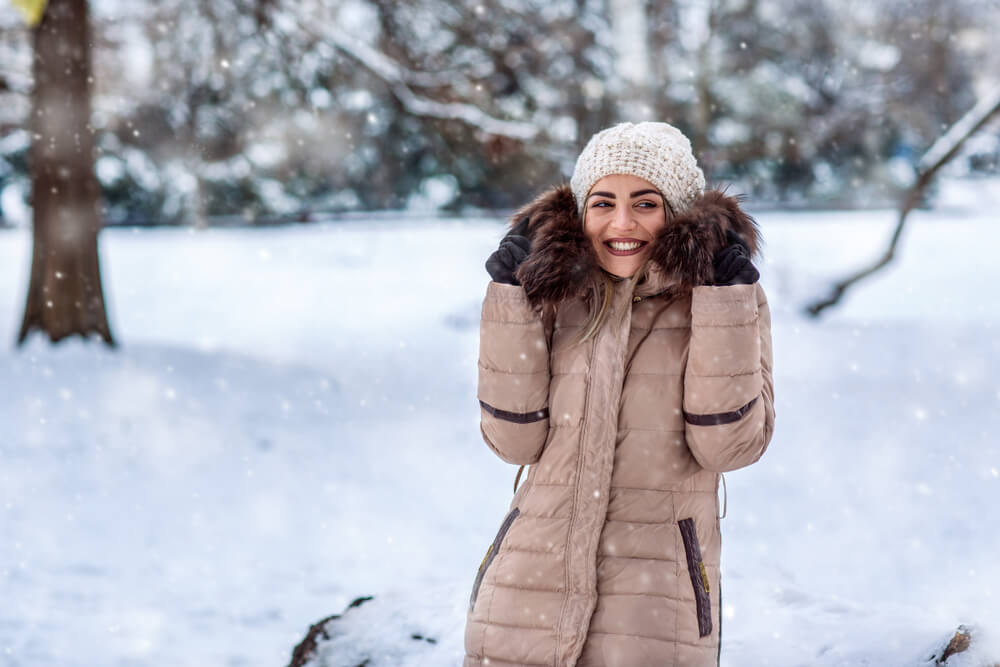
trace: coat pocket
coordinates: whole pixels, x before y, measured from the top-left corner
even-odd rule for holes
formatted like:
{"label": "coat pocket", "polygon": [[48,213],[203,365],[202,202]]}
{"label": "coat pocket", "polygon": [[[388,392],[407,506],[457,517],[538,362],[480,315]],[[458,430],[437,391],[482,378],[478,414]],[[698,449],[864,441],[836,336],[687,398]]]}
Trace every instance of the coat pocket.
{"label": "coat pocket", "polygon": [[469,610],[472,610],[476,601],[480,586],[488,568],[498,552],[502,542],[512,523],[519,515],[519,508],[514,507],[507,515],[503,521],[494,540],[488,549],[477,572],[470,598]]}
{"label": "coat pocket", "polygon": [[709,580],[705,566],[703,562],[694,522],[692,518],[686,518],[677,522],[682,536],[689,575],[693,586],[699,632],[699,637],[704,637],[710,635],[712,631],[712,619],[709,592],[710,588]]}

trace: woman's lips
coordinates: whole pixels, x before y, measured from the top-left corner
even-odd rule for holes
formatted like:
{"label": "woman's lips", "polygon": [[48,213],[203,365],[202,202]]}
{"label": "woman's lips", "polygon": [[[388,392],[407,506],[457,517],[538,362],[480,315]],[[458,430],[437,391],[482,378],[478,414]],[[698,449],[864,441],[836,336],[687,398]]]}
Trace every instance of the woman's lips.
{"label": "woman's lips", "polygon": [[[647,243],[646,241],[640,241],[633,239],[626,240],[624,239],[614,239],[602,242],[610,254],[617,256],[629,256],[639,253]],[[621,247],[619,249],[612,246],[612,242]]]}

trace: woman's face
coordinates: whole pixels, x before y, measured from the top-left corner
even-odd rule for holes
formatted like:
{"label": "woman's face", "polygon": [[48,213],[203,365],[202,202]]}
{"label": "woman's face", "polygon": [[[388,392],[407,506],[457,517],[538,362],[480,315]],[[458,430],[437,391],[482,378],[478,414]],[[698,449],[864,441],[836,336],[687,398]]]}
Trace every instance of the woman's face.
{"label": "woman's face", "polygon": [[648,256],[656,234],[666,223],[667,218],[663,198],[657,189],[649,182],[636,176],[615,174],[603,177],[592,187],[584,206],[584,232],[592,243],[602,268],[619,277],[632,277]]}

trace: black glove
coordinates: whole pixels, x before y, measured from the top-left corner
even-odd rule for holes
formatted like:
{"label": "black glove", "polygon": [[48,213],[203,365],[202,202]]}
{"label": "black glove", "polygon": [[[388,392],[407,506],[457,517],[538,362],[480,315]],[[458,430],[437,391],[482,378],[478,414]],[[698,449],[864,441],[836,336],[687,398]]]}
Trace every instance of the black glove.
{"label": "black glove", "polygon": [[490,255],[485,264],[486,269],[493,281],[513,285],[520,285],[514,274],[519,266],[529,254],[531,245],[531,240],[524,235],[528,232],[529,217],[524,217],[516,226],[511,229],[501,241],[497,250]]}
{"label": "black glove", "polygon": [[754,284],[759,278],[759,273],[757,269],[752,263],[749,256],[749,247],[743,239],[732,230],[727,230],[726,234],[729,245],[716,254],[714,260],[714,272],[713,285],[720,286],[726,286],[740,284]]}

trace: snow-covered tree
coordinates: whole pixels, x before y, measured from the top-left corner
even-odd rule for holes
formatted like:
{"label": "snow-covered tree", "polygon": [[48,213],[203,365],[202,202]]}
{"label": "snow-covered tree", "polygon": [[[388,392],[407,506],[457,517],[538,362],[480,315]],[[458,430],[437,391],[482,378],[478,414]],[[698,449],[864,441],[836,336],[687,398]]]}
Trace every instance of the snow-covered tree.
{"label": "snow-covered tree", "polygon": [[[907,183],[919,150],[976,98],[1000,59],[989,45],[1000,19],[987,0],[888,0],[884,3],[822,0],[416,0],[402,4],[385,0],[162,0],[151,5],[90,0],[94,13],[94,119],[105,219],[112,223],[250,221],[310,218],[315,212],[357,208],[514,206],[571,169],[573,159],[590,134],[619,120],[667,119],[690,135],[711,181],[732,183],[734,189],[777,202],[886,203]],[[0,208],[15,219],[26,179],[23,132],[31,74],[26,66],[24,29],[4,19],[10,5],[0,3]]]}

